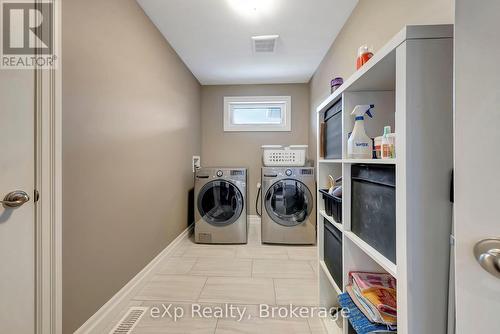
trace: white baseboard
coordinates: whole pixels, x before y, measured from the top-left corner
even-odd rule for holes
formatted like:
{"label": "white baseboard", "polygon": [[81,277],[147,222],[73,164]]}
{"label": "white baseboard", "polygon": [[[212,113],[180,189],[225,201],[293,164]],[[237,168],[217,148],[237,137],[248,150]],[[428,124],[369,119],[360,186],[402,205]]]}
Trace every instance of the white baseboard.
{"label": "white baseboard", "polygon": [[111,318],[116,315],[112,312],[119,310],[119,306],[130,299],[134,291],[149,275],[153,274],[158,264],[182,241],[188,238],[192,230],[194,225],[192,225],[187,228],[175,239],[159,254],[148,264],[133,278],[121,289],[74,333],[77,334],[86,334],[99,332],[98,328],[101,326],[107,326],[113,319]]}

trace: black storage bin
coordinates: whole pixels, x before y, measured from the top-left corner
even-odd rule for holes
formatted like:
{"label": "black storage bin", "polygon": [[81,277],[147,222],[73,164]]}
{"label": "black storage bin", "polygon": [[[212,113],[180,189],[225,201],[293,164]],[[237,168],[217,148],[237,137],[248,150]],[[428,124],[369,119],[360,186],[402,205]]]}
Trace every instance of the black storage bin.
{"label": "black storage bin", "polygon": [[324,261],[329,271],[337,285],[341,290],[343,287],[343,281],[342,254],[342,234],[340,230],[339,230],[327,220],[325,218],[324,223]]}
{"label": "black storage bin", "polygon": [[325,150],[325,158],[330,159],[342,159],[342,100],[337,101],[332,107],[325,112],[324,116],[325,128],[324,130],[325,134],[324,138],[325,142],[324,144]]}
{"label": "black storage bin", "polygon": [[323,189],[320,189],[321,194],[322,192],[322,197],[324,201],[325,211],[328,216],[332,216],[337,223],[342,223],[342,198],[330,195],[327,190]]}
{"label": "black storage bin", "polygon": [[394,263],[396,263],[396,208],[395,165],[380,165],[360,164],[351,166],[351,177],[352,181],[351,188],[352,199],[351,210],[351,230],[358,236]]}

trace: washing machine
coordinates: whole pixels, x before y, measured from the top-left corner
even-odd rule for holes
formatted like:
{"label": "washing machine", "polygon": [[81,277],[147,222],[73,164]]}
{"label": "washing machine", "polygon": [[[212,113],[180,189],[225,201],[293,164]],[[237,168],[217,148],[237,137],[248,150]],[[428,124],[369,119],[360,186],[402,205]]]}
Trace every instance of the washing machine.
{"label": "washing machine", "polygon": [[196,171],[195,176],[195,243],[240,244],[247,243],[247,233],[248,229],[247,216],[247,207],[246,203],[247,195],[247,170],[244,168],[201,168]]}
{"label": "washing machine", "polygon": [[316,244],[315,190],[316,189],[314,167],[262,167],[262,217],[261,226],[263,243],[292,244]]}

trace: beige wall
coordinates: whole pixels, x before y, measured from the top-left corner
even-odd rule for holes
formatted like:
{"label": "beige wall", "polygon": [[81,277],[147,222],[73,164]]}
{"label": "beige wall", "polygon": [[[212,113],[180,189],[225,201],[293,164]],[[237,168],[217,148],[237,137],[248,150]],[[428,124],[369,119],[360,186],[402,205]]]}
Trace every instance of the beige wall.
{"label": "beige wall", "polygon": [[200,153],[200,85],[149,20],[134,0],[65,0],[63,7],[63,254],[63,333],[71,333],[94,313],[187,226],[188,192],[193,185],[191,166],[191,155]]}
{"label": "beige wall", "polygon": [[340,76],[346,79],[355,72],[355,63],[358,47],[363,44],[373,46],[376,52],[407,24],[428,24],[453,23],[454,17],[453,0],[360,0],[353,12],[310,81],[311,110],[310,117],[310,129],[309,134],[310,156],[315,158],[316,150],[316,108],[330,93],[330,81],[333,77]]}
{"label": "beige wall", "polygon": [[[279,84],[274,85],[245,85],[223,86],[202,86],[202,166],[207,166],[249,167],[249,199],[248,204],[249,214],[255,214],[256,183],[260,182],[261,154],[261,145],[268,144],[280,144],[284,145],[297,144],[307,144],[308,138],[308,131],[309,89],[307,84]],[[223,132],[223,96],[292,96],[292,132]]]}

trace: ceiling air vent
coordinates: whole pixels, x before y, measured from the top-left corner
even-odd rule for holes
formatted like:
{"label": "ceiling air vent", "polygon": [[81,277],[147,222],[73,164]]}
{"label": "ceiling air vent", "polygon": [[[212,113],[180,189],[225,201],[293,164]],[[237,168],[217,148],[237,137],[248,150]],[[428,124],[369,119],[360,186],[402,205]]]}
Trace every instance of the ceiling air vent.
{"label": "ceiling air vent", "polygon": [[123,317],[118,323],[110,332],[110,334],[127,334],[132,332],[132,331],[139,321],[144,315],[148,309],[147,307],[131,307]]}
{"label": "ceiling air vent", "polygon": [[253,36],[252,39],[253,45],[253,49],[255,53],[274,53],[276,45],[276,42],[279,37],[279,35],[264,35],[262,36]]}

